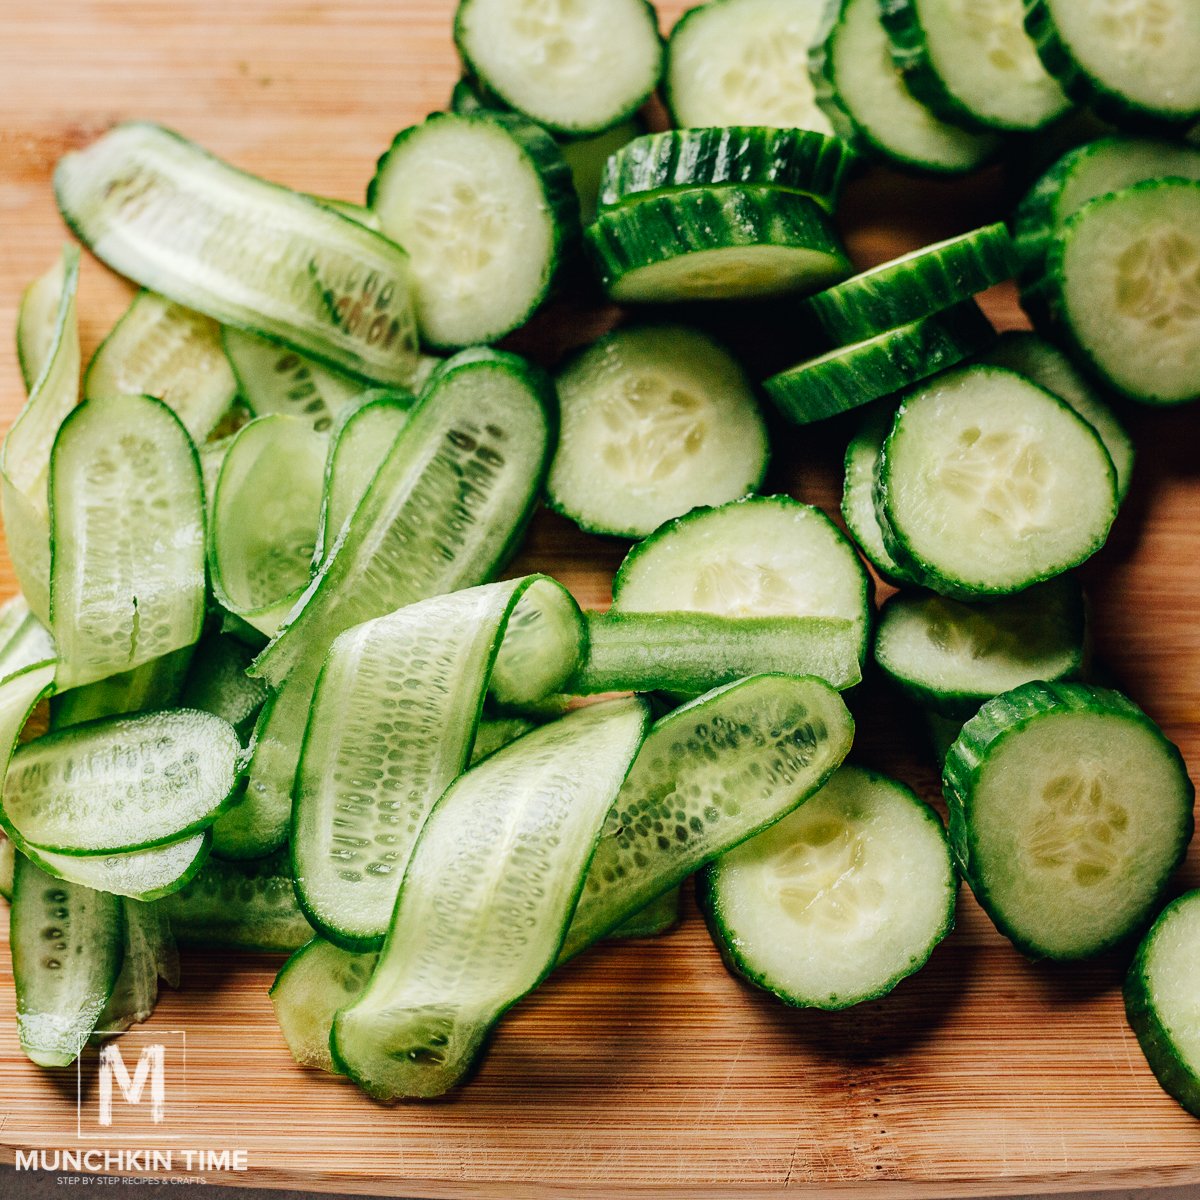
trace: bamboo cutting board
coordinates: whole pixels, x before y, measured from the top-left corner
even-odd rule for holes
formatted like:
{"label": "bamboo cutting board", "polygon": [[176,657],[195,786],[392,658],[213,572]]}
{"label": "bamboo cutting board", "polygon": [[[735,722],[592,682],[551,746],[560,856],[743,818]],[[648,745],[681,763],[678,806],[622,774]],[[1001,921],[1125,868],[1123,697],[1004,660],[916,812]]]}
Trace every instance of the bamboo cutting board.
{"label": "bamboo cutting board", "polygon": [[[888,999],[836,1016],[790,1011],[727,976],[692,907],[678,930],[657,941],[600,947],[560,972],[507,1018],[476,1081],[444,1102],[382,1109],[345,1084],[292,1066],[265,997],[278,959],[187,952],[182,990],[166,993],[149,1028],[187,1033],[187,1082],[170,1115],[186,1146],[246,1150],[247,1174],[206,1173],[209,1182],[440,1197],[656,1194],[932,1197],[1200,1182],[1200,1127],[1157,1088],[1124,1021],[1115,957],[1065,971],[1027,964],[996,934],[964,889],[958,928],[925,969]],[[20,289],[50,264],[64,240],[48,182],[56,158],[126,116],[163,120],[242,166],[307,191],[360,198],[376,157],[397,130],[444,104],[456,73],[449,32],[453,0],[207,0],[62,0],[39,4],[0,5],[0,331],[12,330]],[[1200,487],[1195,458],[1200,411],[1129,414],[1141,451],[1138,480],[1108,550],[1090,568],[1098,654],[1196,764],[1200,761]],[[852,186],[844,221],[851,252],[863,266],[994,218],[1011,198],[998,172],[961,185],[913,184],[882,173]],[[0,1155],[8,1163],[17,1149],[98,1144],[77,1142],[75,1074],[39,1072],[20,1056],[15,1038],[9,957],[0,957]],[[516,568],[557,574],[586,605],[604,604],[622,546],[585,536],[543,513]],[[912,713],[869,689],[860,706],[858,760],[899,775],[935,799],[937,784]],[[772,487],[833,508],[846,425],[780,434]],[[85,262],[80,308],[86,356],[118,315],[131,290],[92,261]],[[519,346],[546,361],[593,334],[606,316],[574,307],[519,338]],[[8,425],[24,398],[8,332],[0,336],[0,424]],[[1021,324],[1012,290],[998,288],[986,301],[1001,328]],[[784,313],[771,338],[779,358],[800,344]],[[1179,886],[1200,884],[1200,852],[1194,852]],[[668,26],[683,4],[659,4]],[[0,593],[14,586],[5,561]]]}

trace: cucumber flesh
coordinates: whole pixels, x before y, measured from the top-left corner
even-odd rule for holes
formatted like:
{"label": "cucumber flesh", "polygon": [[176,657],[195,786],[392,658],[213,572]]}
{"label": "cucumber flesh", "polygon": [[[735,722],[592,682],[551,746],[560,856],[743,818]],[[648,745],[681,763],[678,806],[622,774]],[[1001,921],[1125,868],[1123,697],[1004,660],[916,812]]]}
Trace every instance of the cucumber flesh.
{"label": "cucumber flesh", "polygon": [[105,678],[84,686],[55,694],[50,701],[50,730],[54,732],[102,718],[176,707],[194,650],[193,646],[186,646],[161,658],[153,660],[129,671]]}
{"label": "cucumber flesh", "polygon": [[55,658],[55,649],[52,637],[32,613],[23,595],[17,594],[0,605],[0,681],[31,665]]}
{"label": "cucumber flesh", "polygon": [[628,939],[654,937],[667,932],[679,923],[681,916],[681,886],[675,886],[609,932],[609,938]]}
{"label": "cucumber flesh", "polygon": [[477,725],[468,765],[473,766],[536,727],[535,721],[518,716],[483,716]]}
{"label": "cucumber flesh", "polygon": [[134,1024],[146,1021],[157,1005],[159,977],[177,988],[180,981],[178,951],[165,916],[158,905],[123,898],[124,935],[123,958],[119,975],[104,1010],[97,1020],[92,1037],[93,1042],[124,1031]]}
{"label": "cucumber flesh", "polygon": [[11,903],[12,896],[14,867],[16,854],[15,843],[6,835],[0,834],[0,896]]}
{"label": "cucumber flesh", "polygon": [[55,853],[24,844],[19,849],[44,871],[54,877],[110,894],[148,902],[161,899],[186,886],[206,862],[212,842],[211,832],[207,830],[159,847],[126,853],[85,856]]}
{"label": "cucumber flesh", "polygon": [[248,736],[267,697],[267,689],[262,682],[247,675],[246,670],[253,658],[253,653],[242,641],[228,635],[209,633],[198,645],[178,697],[179,706],[210,713],[228,722],[243,740]]}

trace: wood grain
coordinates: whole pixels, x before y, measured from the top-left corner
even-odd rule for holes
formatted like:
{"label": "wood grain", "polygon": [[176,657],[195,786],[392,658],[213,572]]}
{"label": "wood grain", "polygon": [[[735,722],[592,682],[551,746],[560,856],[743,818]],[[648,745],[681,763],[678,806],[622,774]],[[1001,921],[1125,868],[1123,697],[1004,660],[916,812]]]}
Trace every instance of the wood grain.
{"label": "wood grain", "polygon": [[[1118,957],[1065,971],[1031,965],[1011,951],[964,892],[958,928],[924,971],[886,1000],[837,1016],[788,1011],[726,975],[693,910],[680,929],[659,941],[599,948],[559,973],[507,1019],[477,1080],[449,1101],[381,1109],[341,1082],[295,1069],[274,1026],[266,991],[278,963],[268,958],[188,953],[183,990],[165,995],[152,1027],[188,1031],[187,1144],[248,1149],[251,1173],[209,1181],[426,1196],[674,1195],[954,1196],[1200,1181],[1200,1128],[1157,1088],[1122,1017]],[[453,0],[208,0],[59,0],[0,7],[0,329],[11,330],[21,288],[50,264],[65,237],[48,186],[55,159],[124,116],[158,118],[243,166],[302,189],[360,198],[376,157],[397,129],[444,103],[456,73],[448,32]],[[1200,762],[1200,624],[1195,613],[1200,577],[1196,412],[1128,414],[1142,451],[1135,489],[1110,546],[1090,568],[1098,655],[1193,759]],[[1015,182],[993,170],[964,185],[918,185],[878,172],[853,185],[844,218],[849,247],[863,265],[1002,213]],[[37,1071],[17,1051],[8,953],[0,954],[0,1157],[11,1163],[15,1147],[74,1145],[75,1076]],[[581,536],[557,518],[540,516],[517,568],[554,572],[587,604],[603,604],[622,546]],[[911,711],[870,689],[860,702],[858,759],[896,773],[934,798],[937,785]],[[779,432],[772,487],[832,507],[845,424]],[[517,342],[546,361],[592,335],[607,316],[567,303]],[[93,261],[85,262],[81,306],[85,353],[95,346],[131,292]],[[804,337],[785,305],[775,306],[762,362],[798,352]],[[24,398],[8,335],[0,341],[0,421],[9,423]],[[987,296],[988,312],[1005,328],[1021,323],[1010,288]],[[1200,883],[1200,856],[1194,852],[1179,887]],[[0,593],[13,588],[7,562],[0,569]],[[683,5],[660,4],[667,25]]]}

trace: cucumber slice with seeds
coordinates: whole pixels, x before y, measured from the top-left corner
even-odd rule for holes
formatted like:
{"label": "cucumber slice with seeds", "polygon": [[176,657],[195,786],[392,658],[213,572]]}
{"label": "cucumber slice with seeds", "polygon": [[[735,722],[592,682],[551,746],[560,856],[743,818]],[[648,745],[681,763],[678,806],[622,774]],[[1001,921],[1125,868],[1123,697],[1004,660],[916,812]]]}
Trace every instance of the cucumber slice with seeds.
{"label": "cucumber slice with seeds", "polygon": [[730,354],[703,334],[679,325],[620,329],[590,346],[561,372],[556,380],[560,417],[560,437],[547,482],[548,504],[589,532],[643,538],[664,522],[702,504],[719,504],[758,489],[765,474],[769,452],[767,435],[748,377]]}
{"label": "cucumber slice with seeds", "polygon": [[159,847],[127,853],[86,856],[61,854],[22,844],[21,852],[44,871],[52,876],[106,893],[146,902],[162,899],[186,886],[200,870],[208,857],[212,839],[211,831],[207,830]]}

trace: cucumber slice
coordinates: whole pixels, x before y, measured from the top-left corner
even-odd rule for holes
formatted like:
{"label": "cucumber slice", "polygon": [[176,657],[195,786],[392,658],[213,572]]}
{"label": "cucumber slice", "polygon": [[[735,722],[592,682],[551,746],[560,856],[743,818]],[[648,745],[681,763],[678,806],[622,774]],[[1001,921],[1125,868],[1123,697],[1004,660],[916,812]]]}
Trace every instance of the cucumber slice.
{"label": "cucumber slice", "polygon": [[572,3],[545,4],[537,0],[459,0],[454,29],[455,42],[469,73],[502,103],[557,133],[580,134],[600,132],[631,117],[655,90],[662,70],[663,49],[654,8],[643,0],[578,0]]}
{"label": "cucumber slice", "polygon": [[382,232],[377,215],[367,206],[354,202],[311,194],[309,198],[340,215],[374,232]]}
{"label": "cucumber slice", "polygon": [[212,839],[211,833],[206,830],[164,846],[127,853],[84,856],[43,851],[27,844],[19,844],[19,850],[44,871],[54,877],[107,893],[147,902],[161,899],[185,887],[203,866],[208,856]]}
{"label": "cucumber slice", "polygon": [[1109,454],[1115,469],[1119,501],[1123,501],[1128,492],[1135,461],[1136,451],[1131,437],[1096,388],[1057,347],[1032,333],[1012,331],[1003,333],[981,361],[1015,371],[1055,394],[1077,412],[1097,433]]}
{"label": "cucumber slice", "polygon": [[[26,392],[32,393],[36,384],[67,334],[73,318],[63,321],[77,286],[79,258],[78,248],[69,243],[53,266],[24,290],[17,311],[16,344],[18,359]],[[75,363],[75,375],[79,371]]]}
{"label": "cucumber slice", "polygon": [[1030,683],[988,702],[964,727],[946,759],[944,777],[952,843],[961,871],[997,928],[1028,956],[1065,960],[1089,957],[1115,945],[1145,926],[1192,836],[1194,790],[1178,750],[1140,709],[1119,693],[1077,684]]}
{"label": "cucumber slice", "polygon": [[808,129],[827,134],[834,132],[818,105],[806,69],[806,55],[821,18],[824,0],[713,0],[685,11],[669,37],[663,94],[676,126],[709,127],[751,125]]}
{"label": "cucumber slice", "polygon": [[697,869],[781,818],[820,788],[845,757],[853,736],[853,721],[837,693],[818,680],[770,675],[749,678],[711,693],[672,712],[655,724],[607,818],[559,959],[565,961],[609,933]]}
{"label": "cucumber slice", "polygon": [[809,298],[803,305],[838,343],[853,342],[950,309],[1011,276],[1017,263],[1011,237],[1003,224],[993,224],[911,252],[895,260],[885,262]]}
{"label": "cucumber slice", "polygon": [[243,740],[251,733],[258,714],[267,698],[268,690],[262,682],[247,675],[246,671],[255,655],[242,641],[227,635],[209,633],[198,645],[178,698],[180,706],[210,713],[228,722]]}
{"label": "cucumber slice", "polygon": [[460,1081],[475,1061],[493,1024],[552,969],[607,814],[647,732],[648,712],[642,701],[626,698],[582,709],[531,733],[476,766],[448,789],[426,822],[405,875],[389,933],[377,967],[364,993],[335,1017],[331,1045],[334,1063],[376,1099],[440,1096]]}
{"label": "cucumber slice", "polygon": [[1154,120],[1185,123],[1200,117],[1200,79],[1193,67],[1200,56],[1200,11],[1191,0],[1155,0],[1130,5],[1121,0],[1026,0],[1025,26],[1044,64],[1071,96],[1093,108],[1098,115],[1118,123]]}
{"label": "cucumber slice", "polygon": [[153,291],[226,324],[281,341],[336,368],[384,383],[407,384],[416,366],[416,333],[407,256],[393,243],[313,201],[239,171],[168,130],[150,123],[128,122],[115,127],[86,149],[60,158],[53,180],[59,207],[69,227],[104,263]]}
{"label": "cucumber slice", "polygon": [[567,691],[586,695],[623,691],[666,691],[696,695],[745,677],[773,671],[820,678],[839,691],[861,683],[859,627],[847,619],[813,617],[730,617],[698,612],[675,613],[669,612],[641,613],[614,612],[606,614],[588,614],[588,654],[577,673],[566,684]]}
{"label": "cucumber slice", "polygon": [[609,158],[645,132],[645,123],[639,118],[633,118],[593,136],[563,139],[559,141],[559,147],[571,175],[575,191],[579,200],[581,223],[590,224],[597,215],[602,182]]}
{"label": "cucumber slice", "polygon": [[814,36],[808,63],[817,101],[837,134],[862,153],[888,161],[902,169],[957,175],[979,168],[998,151],[1000,140],[996,135],[970,131],[942,121],[908,91],[893,64],[888,36],[882,22],[878,0],[830,0],[823,23]]}
{"label": "cucumber slice", "polygon": [[687,611],[733,617],[804,616],[842,618],[853,623],[862,660],[866,656],[871,611],[868,576],[849,542],[822,511],[782,496],[744,499],[715,509],[701,509],[671,522],[629,552],[614,581],[614,610],[627,613]]}
{"label": "cucumber slice", "polygon": [[763,386],[781,414],[796,425],[823,420],[865,405],[957,365],[986,347],[994,337],[993,327],[974,301],[966,301],[957,307],[836,349],[767,379]]}
{"label": "cucumber slice", "polygon": [[1017,592],[1080,564],[1103,546],[1117,511],[1116,482],[1112,462],[1092,428],[1062,401],[1016,373],[992,367],[968,367],[947,374],[904,398],[884,447],[876,492],[877,511],[888,553],[940,593],[963,598]]}
{"label": "cucumber slice", "polygon": [[769,188],[732,185],[664,194],[601,213],[586,232],[586,243],[599,277],[612,300],[619,302],[659,302],[746,298],[816,290],[846,276],[850,270],[841,243],[823,209],[808,197]]}
{"label": "cucumber slice", "polygon": [[178,952],[165,915],[159,906],[126,898],[121,901],[124,920],[123,958],[119,974],[107,1004],[97,1020],[92,1037],[93,1042],[124,1031],[134,1024],[147,1021],[157,1004],[159,976],[176,988],[180,982]]}
{"label": "cucumber slice", "polygon": [[121,901],[116,897],[51,878],[19,854],[15,866],[11,932],[10,936],[16,997],[17,1030],[22,1051],[40,1067],[68,1067],[81,1052],[105,1008],[117,980],[123,953],[123,917]]}
{"label": "cucumber slice", "polygon": [[754,126],[730,127],[674,130],[637,137],[618,151],[607,163],[600,191],[601,206],[608,209],[636,199],[681,190],[729,184],[771,187],[808,196],[832,214],[841,190],[843,178],[854,157],[842,140],[812,131]]}
{"label": "cucumber slice", "polygon": [[916,703],[965,721],[988,699],[1032,680],[1056,681],[1078,677],[1085,666],[1085,609],[1082,591],[1074,579],[1063,577],[987,604],[970,605],[928,593],[896,594],[882,607],[875,643],[875,661],[885,676]]}
{"label": "cucumber slice", "polygon": [[561,435],[546,486],[549,505],[587,531],[633,538],[646,536],[664,522],[705,504],[720,504],[759,489],[768,466],[769,442],[750,381],[736,359],[705,335],[682,326],[665,325],[620,329],[590,346],[557,375]]}
{"label": "cucumber slice", "polygon": [[222,348],[220,327],[216,322],[153,293],[144,290],[138,294],[93,356],[84,379],[84,394],[91,399],[140,394],[157,397],[175,412],[194,441],[200,443],[218,426],[237,396],[238,385]]}
{"label": "cucumber slice", "polygon": [[621,923],[607,935],[611,938],[627,939],[655,937],[667,932],[677,925],[681,917],[681,886],[676,886]]}
{"label": "cucumber slice", "polygon": [[418,321],[423,339],[434,347],[453,348],[493,342],[525,323],[548,295],[564,257],[579,237],[579,204],[564,158],[548,132],[513,115],[493,112],[467,116],[439,113],[399,134],[379,162],[367,196],[387,235],[405,246],[411,256]]}
{"label": "cucumber slice", "polygon": [[37,663],[55,658],[55,647],[49,632],[33,615],[24,597],[18,593],[0,605],[0,680]]}
{"label": "cucumber slice", "polygon": [[50,700],[50,731],[57,731],[98,719],[175,707],[178,703],[185,676],[192,658],[194,647],[188,646],[133,669],[66,692],[56,693]]}
{"label": "cucumber slice", "polygon": [[128,396],[84,401],[64,422],[54,443],[50,474],[52,548],[50,626],[60,656],[57,684],[61,691],[134,668],[195,642],[201,633],[205,605],[204,502],[198,461],[194,446],[175,414],[164,404],[150,397]]}
{"label": "cucumber slice", "polygon": [[1162,1087],[1191,1113],[1200,1117],[1200,1014],[1197,1010],[1196,964],[1200,938],[1200,891],[1193,891],[1176,900],[1163,911],[1140,946],[1128,973],[1124,990],[1127,1016],[1150,1066]]}
{"label": "cucumber slice", "polygon": [[903,784],[858,767],[842,765],[820,791],[774,825],[713,862],[698,877],[698,897],[712,936],[732,972],[793,1006],[838,1011],[885,995],[922,967],[953,926],[958,883],[946,834],[936,813]]}
{"label": "cucumber slice", "polygon": [[0,834],[0,896],[11,903],[13,888],[13,879],[16,851],[14,842],[4,834]]}
{"label": "cucumber slice", "polygon": [[1023,27],[1024,0],[881,0],[882,19],[890,38],[894,62],[913,95],[946,121],[972,127],[994,128],[1004,131],[1034,131],[1044,128],[1071,108],[1071,102],[1040,61],[1037,49]]}
{"label": "cucumber slice", "polygon": [[467,765],[488,683],[506,699],[535,700],[560,690],[578,664],[586,633],[578,607],[565,589],[545,576],[532,576],[516,581],[487,585],[424,601],[347,631],[333,643],[317,684],[295,781],[292,860],[298,898],[311,923],[326,939],[351,950],[377,950],[382,944],[413,847],[435,802]]}
{"label": "cucumber slice", "polygon": [[536,722],[518,716],[504,717],[491,717],[483,716],[477,725],[468,765],[473,766],[536,727]]}

